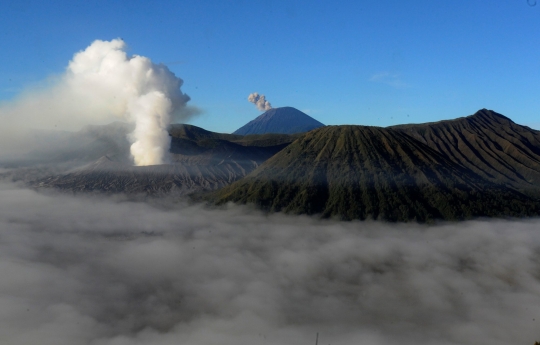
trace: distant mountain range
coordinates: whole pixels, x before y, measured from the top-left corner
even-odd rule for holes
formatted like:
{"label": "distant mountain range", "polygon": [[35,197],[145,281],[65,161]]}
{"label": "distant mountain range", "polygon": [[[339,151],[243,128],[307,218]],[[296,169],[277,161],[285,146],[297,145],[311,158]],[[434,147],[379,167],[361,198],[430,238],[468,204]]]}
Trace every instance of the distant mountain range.
{"label": "distant mountain range", "polygon": [[304,113],[292,107],[281,107],[279,108],[272,108],[232,133],[239,135],[262,134],[272,133],[291,134],[307,132],[325,125]]}
{"label": "distant mountain range", "polygon": [[122,159],[128,146],[109,137],[125,130],[117,124],[112,128],[86,130],[73,137],[87,144],[81,155],[76,152],[64,152],[55,158],[97,157],[99,152],[104,152],[103,157],[63,173],[52,172],[45,176],[21,170],[12,175],[36,188],[53,188],[73,192],[123,193],[129,195],[193,195],[213,203],[252,203],[267,211],[297,214],[313,214],[341,219],[369,219],[393,221],[407,221],[458,220],[479,217],[527,217],[540,215],[540,132],[514,123],[508,118],[493,111],[483,109],[470,116],[441,122],[387,127],[349,126],[323,126],[305,133],[248,135],[214,133],[191,125],[175,125],[170,127],[172,164],[143,167],[131,167]]}

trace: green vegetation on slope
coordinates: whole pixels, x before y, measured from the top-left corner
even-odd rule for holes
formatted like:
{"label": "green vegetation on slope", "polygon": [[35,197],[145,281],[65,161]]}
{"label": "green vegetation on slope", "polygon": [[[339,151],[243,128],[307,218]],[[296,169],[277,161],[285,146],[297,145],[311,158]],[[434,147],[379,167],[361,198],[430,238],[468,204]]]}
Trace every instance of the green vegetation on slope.
{"label": "green vegetation on slope", "polygon": [[269,211],[281,211],[298,214],[320,214],[324,217],[337,217],[343,219],[380,219],[392,221],[429,221],[435,219],[455,220],[481,216],[530,216],[540,213],[538,200],[484,179],[463,166],[452,161],[425,144],[400,131],[375,127],[353,126],[329,126],[309,132],[274,156],[246,177],[220,190],[212,196],[219,203],[230,201],[245,203],[254,203]]}

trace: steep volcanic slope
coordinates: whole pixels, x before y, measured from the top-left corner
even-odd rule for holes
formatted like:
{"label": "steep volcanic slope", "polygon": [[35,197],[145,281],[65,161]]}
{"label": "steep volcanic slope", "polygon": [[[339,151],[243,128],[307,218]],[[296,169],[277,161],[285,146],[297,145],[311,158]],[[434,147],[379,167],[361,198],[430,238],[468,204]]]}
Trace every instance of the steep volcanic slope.
{"label": "steep volcanic slope", "polygon": [[395,126],[390,128],[404,132],[429,146],[455,162],[465,166],[481,176],[495,183],[501,183],[526,193],[537,195],[540,185],[540,132],[517,124],[506,117],[491,110],[482,109],[473,115],[458,119],[424,124]]}
{"label": "steep volcanic slope", "polygon": [[518,216],[538,214],[540,210],[539,202],[520,193],[485,180],[461,165],[455,163],[433,149],[400,131],[375,127],[353,126],[329,126],[309,132],[267,161],[248,176],[216,192],[213,196],[218,203],[230,201],[243,203],[252,202],[268,210],[312,214],[320,214],[324,217],[336,216],[343,219],[381,219],[395,221],[442,219],[464,219],[476,216]]}
{"label": "steep volcanic slope", "polygon": [[279,108],[273,108],[267,111],[258,117],[237,130],[233,134],[245,135],[254,134],[277,133],[286,134],[303,133],[324,126],[323,124],[304,113],[292,107],[281,107]]}

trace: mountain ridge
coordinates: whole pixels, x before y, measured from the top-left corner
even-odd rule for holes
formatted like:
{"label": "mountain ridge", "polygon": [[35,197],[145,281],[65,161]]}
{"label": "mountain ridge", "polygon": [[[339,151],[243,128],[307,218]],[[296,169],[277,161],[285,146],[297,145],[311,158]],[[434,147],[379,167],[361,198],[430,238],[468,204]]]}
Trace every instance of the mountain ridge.
{"label": "mountain ridge", "polygon": [[[57,173],[44,177],[27,172],[21,178],[28,176],[27,183],[33,187],[42,188],[52,188],[75,193],[85,192],[137,194],[159,195],[172,194],[179,196],[193,193],[218,189],[246,175],[295,139],[295,135],[273,134],[244,136],[211,132],[192,125],[176,124],[169,127],[171,137],[170,164],[137,167],[128,164],[123,160],[116,159],[106,154],[94,161],[62,173]],[[103,152],[110,152],[106,146]],[[115,151],[115,157],[120,154]],[[128,145],[124,153],[127,154]]]}
{"label": "mountain ridge", "polygon": [[[182,124],[171,125],[171,163],[159,166],[133,167],[118,159],[129,146],[108,136],[125,131],[119,124],[105,130],[93,129],[83,143],[92,143],[90,150],[84,148],[82,157],[102,157],[79,168],[60,173],[51,168],[46,176],[41,172],[16,170],[12,175],[36,188],[52,188],[73,192],[95,192],[152,195],[194,196],[219,204],[230,202],[255,204],[267,211],[317,215],[328,218],[431,222],[437,220],[459,220],[480,217],[528,217],[540,215],[540,132],[513,122],[510,118],[487,109],[482,109],[472,115],[451,120],[420,124],[408,124],[386,127],[344,125],[321,127],[304,133],[244,135],[211,132],[195,126]],[[61,157],[79,157],[78,152],[66,152]],[[75,145],[76,150],[85,145]]]}
{"label": "mountain ridge", "polygon": [[[524,194],[519,188],[510,188],[499,179],[487,179],[465,165],[453,160],[433,147],[400,129],[363,126],[327,126],[309,132],[278,153],[248,175],[214,193],[210,199],[220,204],[230,201],[241,203],[254,203],[265,210],[301,214],[319,214],[324,217],[337,217],[343,219],[380,219],[392,221],[431,221],[435,219],[457,220],[478,217],[510,216],[515,217],[538,215],[540,211],[540,202],[537,192]],[[484,113],[471,118],[476,121],[483,121],[494,114]],[[452,127],[463,118],[448,121]],[[510,121],[505,117],[495,117],[499,120]]]}
{"label": "mountain ridge", "polygon": [[463,165],[489,181],[497,183],[504,183],[517,190],[537,195],[537,188],[540,181],[540,132],[525,126],[518,125],[509,118],[491,110],[482,109],[472,115],[451,120],[421,124],[396,125],[389,128],[401,131],[424,143],[453,161]]}

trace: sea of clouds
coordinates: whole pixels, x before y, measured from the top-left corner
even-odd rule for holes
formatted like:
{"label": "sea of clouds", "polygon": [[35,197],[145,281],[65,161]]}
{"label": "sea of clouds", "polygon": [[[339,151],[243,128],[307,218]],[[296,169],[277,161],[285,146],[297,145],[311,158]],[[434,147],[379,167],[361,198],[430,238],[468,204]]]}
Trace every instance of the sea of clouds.
{"label": "sea of clouds", "polygon": [[540,220],[486,220],[428,225],[367,222],[338,222],[279,214],[267,215],[248,207],[232,206],[218,209],[181,202],[157,204],[130,201],[121,197],[76,196],[35,192],[9,183],[1,183],[0,191],[0,343],[4,345],[19,344],[61,345],[186,344],[314,344],[319,333],[318,344],[357,344],[372,345],[413,344],[467,344],[482,345],[532,344],[540,338]]}

